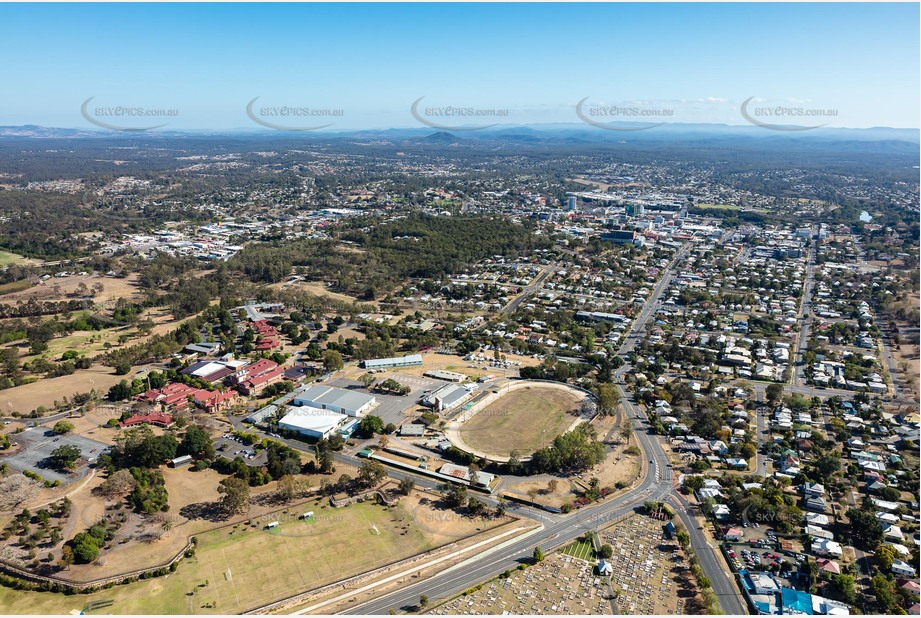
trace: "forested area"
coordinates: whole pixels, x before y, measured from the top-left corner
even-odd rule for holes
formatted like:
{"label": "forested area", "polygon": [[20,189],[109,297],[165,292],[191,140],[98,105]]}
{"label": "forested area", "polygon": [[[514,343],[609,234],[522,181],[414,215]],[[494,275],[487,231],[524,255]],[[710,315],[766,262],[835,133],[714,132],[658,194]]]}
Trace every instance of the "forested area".
{"label": "forested area", "polygon": [[548,238],[534,234],[530,228],[496,217],[438,217],[422,214],[411,214],[405,218],[376,226],[372,218],[358,218],[340,235],[345,244],[329,240],[302,239],[283,244],[251,244],[227,262],[228,270],[244,273],[253,281],[274,283],[282,280],[295,270],[312,279],[332,282],[338,289],[367,298],[371,298],[413,277],[438,278],[461,269],[465,266],[492,255],[516,256],[529,254],[537,249],[551,246]]}

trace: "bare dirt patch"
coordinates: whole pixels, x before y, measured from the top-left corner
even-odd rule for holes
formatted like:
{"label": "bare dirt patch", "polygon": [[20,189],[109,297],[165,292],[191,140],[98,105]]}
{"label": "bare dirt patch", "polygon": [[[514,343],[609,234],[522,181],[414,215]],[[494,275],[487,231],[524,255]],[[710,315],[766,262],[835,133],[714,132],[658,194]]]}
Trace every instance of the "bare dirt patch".
{"label": "bare dirt patch", "polygon": [[3,302],[15,302],[20,299],[26,301],[31,298],[41,301],[52,300],[70,300],[81,282],[88,287],[100,282],[104,289],[92,298],[92,302],[97,304],[111,301],[121,297],[131,300],[141,296],[136,286],[138,276],[135,274],[122,278],[93,274],[84,276],[74,275],[66,277],[53,277],[26,289],[8,294],[3,296]]}
{"label": "bare dirt patch", "polygon": [[349,303],[368,302],[366,301],[360,301],[356,298],[342,293],[331,290],[324,284],[320,282],[309,282],[298,281],[291,283],[283,283],[273,286],[282,289],[297,290],[320,296],[325,296],[344,303]]}

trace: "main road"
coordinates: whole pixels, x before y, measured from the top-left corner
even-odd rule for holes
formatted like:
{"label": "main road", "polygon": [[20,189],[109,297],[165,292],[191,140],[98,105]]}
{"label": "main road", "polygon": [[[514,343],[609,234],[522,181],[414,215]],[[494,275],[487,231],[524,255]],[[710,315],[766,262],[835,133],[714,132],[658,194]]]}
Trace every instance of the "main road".
{"label": "main road", "polygon": [[[571,515],[540,514],[541,527],[465,561],[434,576],[351,608],[343,613],[378,615],[416,606],[421,595],[434,599],[448,598],[529,560],[535,546],[540,546],[545,550],[556,547],[632,512],[646,501],[668,501],[673,505],[687,528],[701,565],[719,599],[723,612],[730,614],[742,614],[746,612],[731,578],[721,566],[713,548],[707,541],[681,497],[676,494],[670,464],[656,437],[648,433],[642,422],[642,414],[626,396],[624,376],[632,368],[628,362],[615,371],[615,382],[620,392],[628,421],[632,423],[639,445],[648,461],[645,477],[637,486],[615,499],[580,509]],[[631,351],[649,319],[653,316],[660,296],[668,286],[676,266],[686,254],[686,248],[676,254],[638,316],[623,342],[618,354],[625,356]]]}
{"label": "main road", "polygon": [[[811,238],[807,250],[807,263],[802,296],[796,321],[801,325],[796,341],[796,345],[793,356],[790,360],[792,366],[791,385],[796,386],[803,386],[805,382],[805,365],[803,356],[807,346],[812,319],[812,299],[815,277],[816,255],[816,242]],[[818,233],[818,226],[812,226],[812,237]]]}

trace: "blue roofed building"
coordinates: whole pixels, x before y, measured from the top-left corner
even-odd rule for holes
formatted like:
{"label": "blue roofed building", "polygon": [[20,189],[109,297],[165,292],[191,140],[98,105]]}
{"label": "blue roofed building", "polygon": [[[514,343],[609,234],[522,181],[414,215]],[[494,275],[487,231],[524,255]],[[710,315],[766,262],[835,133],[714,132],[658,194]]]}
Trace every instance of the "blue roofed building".
{"label": "blue roofed building", "polygon": [[806,592],[798,591],[794,589],[785,587],[781,589],[781,609],[783,614],[802,614],[813,615],[813,610],[812,595]]}

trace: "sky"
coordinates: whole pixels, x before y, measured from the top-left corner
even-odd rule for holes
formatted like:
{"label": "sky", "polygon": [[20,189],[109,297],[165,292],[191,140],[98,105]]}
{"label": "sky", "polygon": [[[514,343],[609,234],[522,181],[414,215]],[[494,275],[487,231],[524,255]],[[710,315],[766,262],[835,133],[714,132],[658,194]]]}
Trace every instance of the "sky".
{"label": "sky", "polygon": [[34,125],[94,129],[104,125],[136,129],[165,123],[165,129],[256,129],[270,127],[334,130],[436,126],[474,128],[488,124],[580,123],[590,121],[751,123],[912,128],[919,127],[919,7],[918,3],[634,4],[1,4],[0,81],[7,92],[0,107],[0,125]]}

